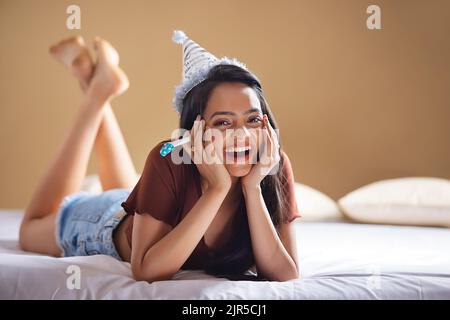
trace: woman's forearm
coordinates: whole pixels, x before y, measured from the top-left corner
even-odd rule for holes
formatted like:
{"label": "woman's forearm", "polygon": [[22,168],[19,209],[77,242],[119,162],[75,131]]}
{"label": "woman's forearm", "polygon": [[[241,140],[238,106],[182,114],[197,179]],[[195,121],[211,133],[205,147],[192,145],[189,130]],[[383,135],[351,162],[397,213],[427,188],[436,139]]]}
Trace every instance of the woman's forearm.
{"label": "woman's forearm", "polygon": [[251,188],[243,188],[243,193],[245,198],[249,225],[253,251],[258,272],[262,273],[268,280],[283,281],[293,279],[298,277],[298,271],[295,262],[285,248],[279,237],[273,224],[266,206],[260,187],[253,187]]}
{"label": "woman's forearm", "polygon": [[227,188],[211,188],[206,190],[186,216],[178,225],[165,236],[150,248],[145,255],[142,262],[142,273],[146,275],[147,281],[153,281],[171,278],[181,267],[192,253],[198,243],[204,235],[219,209],[228,192]]}

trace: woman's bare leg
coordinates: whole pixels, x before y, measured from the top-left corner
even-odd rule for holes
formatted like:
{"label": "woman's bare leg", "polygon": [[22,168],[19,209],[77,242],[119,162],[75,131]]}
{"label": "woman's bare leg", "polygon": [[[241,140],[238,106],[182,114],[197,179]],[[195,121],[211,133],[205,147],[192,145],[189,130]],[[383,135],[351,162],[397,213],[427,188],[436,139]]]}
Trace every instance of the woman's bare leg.
{"label": "woman's bare leg", "polygon": [[55,238],[55,217],[61,202],[66,195],[79,191],[86,173],[89,159],[103,115],[104,108],[112,98],[124,92],[128,87],[128,80],[126,76],[111,57],[115,55],[109,43],[100,39],[96,39],[96,48],[98,55],[98,63],[88,89],[79,109],[75,119],[64,141],[37,187],[27,208],[21,225],[19,238],[21,247],[25,250],[58,256],[62,253]]}
{"label": "woman's bare leg", "polygon": [[[98,173],[103,190],[107,190],[115,188],[132,188],[136,183],[139,177],[136,171],[124,138],[117,120],[109,102],[104,106],[104,115],[98,131],[94,145]],[[50,52],[55,58],[64,64],[79,81],[83,91],[86,91],[89,86],[94,68],[94,64],[83,39],[79,36],[64,40],[54,46],[51,47]],[[118,65],[118,55],[115,51],[114,56],[115,61]]]}
{"label": "woman's bare leg", "polygon": [[137,173],[127,147],[119,125],[112,109],[110,105],[105,106],[103,120],[100,126],[95,143],[95,150],[97,169],[103,190],[107,190],[115,188],[131,188],[135,186],[139,177]]}

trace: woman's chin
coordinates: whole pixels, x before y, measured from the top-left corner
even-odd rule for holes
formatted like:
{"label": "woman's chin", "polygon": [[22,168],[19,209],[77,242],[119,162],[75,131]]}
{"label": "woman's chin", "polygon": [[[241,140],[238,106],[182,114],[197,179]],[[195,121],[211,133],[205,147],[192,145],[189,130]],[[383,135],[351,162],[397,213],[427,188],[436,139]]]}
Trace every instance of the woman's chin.
{"label": "woman's chin", "polygon": [[227,163],[226,168],[231,176],[236,177],[243,177],[247,175],[250,171],[251,170],[253,165],[251,164],[228,164]]}

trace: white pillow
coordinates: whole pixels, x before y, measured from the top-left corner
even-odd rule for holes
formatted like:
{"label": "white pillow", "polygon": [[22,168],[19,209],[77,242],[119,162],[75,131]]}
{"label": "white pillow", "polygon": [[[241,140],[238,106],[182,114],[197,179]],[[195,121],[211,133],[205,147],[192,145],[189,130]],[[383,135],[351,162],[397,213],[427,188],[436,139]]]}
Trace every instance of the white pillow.
{"label": "white pillow", "polygon": [[336,221],[344,219],[344,217],[335,201],[323,193],[309,186],[299,183],[295,183],[295,190],[298,209],[302,217],[295,220],[300,222],[307,221]]}
{"label": "white pillow", "polygon": [[354,191],[341,198],[338,203],[345,215],[358,222],[369,223],[396,224],[426,226],[450,226],[450,180],[437,178],[417,177],[384,180],[369,184]]}

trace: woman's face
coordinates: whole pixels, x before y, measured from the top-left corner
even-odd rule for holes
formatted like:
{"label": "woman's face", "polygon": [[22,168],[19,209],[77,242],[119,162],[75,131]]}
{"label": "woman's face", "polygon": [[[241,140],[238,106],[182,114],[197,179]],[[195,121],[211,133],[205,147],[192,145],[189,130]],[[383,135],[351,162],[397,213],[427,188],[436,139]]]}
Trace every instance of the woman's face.
{"label": "woman's face", "polygon": [[216,86],[212,92],[202,116],[205,121],[205,132],[208,128],[216,130],[210,130],[220,139],[211,139],[215,142],[215,146],[222,149],[222,160],[230,175],[236,177],[246,176],[256,162],[256,158],[258,151],[260,131],[263,123],[263,115],[258,97],[253,89],[242,83],[223,83]]}

